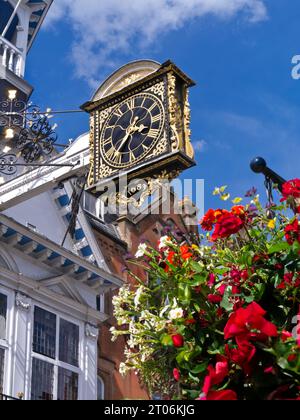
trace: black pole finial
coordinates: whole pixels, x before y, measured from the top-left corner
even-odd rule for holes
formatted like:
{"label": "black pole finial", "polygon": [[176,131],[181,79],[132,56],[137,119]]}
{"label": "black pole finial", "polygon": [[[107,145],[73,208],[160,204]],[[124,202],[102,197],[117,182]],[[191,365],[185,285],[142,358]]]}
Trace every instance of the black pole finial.
{"label": "black pole finial", "polygon": [[283,184],[287,181],[279,175],[268,167],[265,159],[261,157],[256,157],[256,158],[252,160],[250,166],[253,172],[257,173],[257,174],[261,173],[275,184],[278,185],[279,190],[282,191]]}
{"label": "black pole finial", "polygon": [[267,168],[267,164],[264,158],[258,157],[254,159],[253,159],[250,166],[251,166],[252,171],[256,173],[264,173],[265,169]]}

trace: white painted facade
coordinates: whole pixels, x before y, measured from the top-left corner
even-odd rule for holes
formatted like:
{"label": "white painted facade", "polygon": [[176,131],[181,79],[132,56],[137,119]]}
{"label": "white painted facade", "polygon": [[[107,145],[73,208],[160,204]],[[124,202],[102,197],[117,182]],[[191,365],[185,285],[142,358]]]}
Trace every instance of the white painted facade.
{"label": "white painted facade", "polygon": [[[73,189],[69,174],[65,174],[66,182],[60,177],[60,188],[57,188],[58,181],[53,182],[51,170],[47,176],[39,178],[39,182],[43,182],[43,188],[39,195],[35,189],[31,196],[19,190],[17,205],[7,208],[0,215],[0,297],[7,296],[6,335],[0,339],[0,352],[5,353],[2,394],[16,397],[21,394],[28,400],[32,399],[33,376],[33,363],[37,360],[53,366],[53,386],[51,399],[59,399],[58,376],[61,369],[74,373],[78,379],[78,392],[77,396],[79,400],[92,400],[98,398],[97,380],[97,347],[98,329],[101,323],[107,319],[103,305],[103,294],[106,290],[119,287],[123,282],[109,272],[84,211],[80,208],[76,227],[77,239],[73,239],[69,236],[63,248],[61,243],[66,232],[71,209],[69,204]],[[56,353],[53,359],[33,351],[34,319],[35,308],[40,308],[56,316],[57,323],[56,332]],[[79,340],[78,367],[69,365],[59,359],[59,328],[60,318],[79,327]],[[70,154],[83,154],[79,144],[86,137],[80,137],[71,148]],[[79,172],[86,171],[86,165],[79,165]],[[1,187],[7,188],[11,182],[8,182]],[[30,179],[32,172],[23,177]],[[57,156],[56,161],[61,160],[63,156]],[[97,298],[101,305],[97,309]],[[13,184],[17,181],[11,180]]]}
{"label": "white painted facade", "polygon": [[[105,313],[103,294],[108,290],[121,287],[122,281],[110,273],[84,209],[80,206],[76,224],[75,237],[68,235],[64,244],[62,242],[67,231],[72,211],[71,200],[76,178],[85,175],[89,168],[89,135],[83,135],[64,152],[54,157],[47,163],[61,165],[75,165],[72,167],[46,167],[21,169],[14,177],[2,177],[0,188],[0,401],[3,395],[15,398],[22,396],[25,400],[38,399],[63,399],[94,400],[103,395],[103,384],[98,376],[98,327],[108,318]],[[27,83],[23,79],[27,53],[53,0],[7,0],[18,19],[13,36],[9,41],[4,33],[0,34],[0,84],[8,82],[17,89],[27,93]],[[0,153],[6,153],[4,148],[6,144],[0,136]],[[17,153],[12,148],[10,153]]]}

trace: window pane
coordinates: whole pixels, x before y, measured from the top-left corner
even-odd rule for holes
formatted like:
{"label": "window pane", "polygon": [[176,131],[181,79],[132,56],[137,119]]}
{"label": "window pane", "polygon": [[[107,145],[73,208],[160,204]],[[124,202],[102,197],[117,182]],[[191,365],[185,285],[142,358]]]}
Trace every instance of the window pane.
{"label": "window pane", "polygon": [[6,326],[7,308],[7,296],[0,294],[0,339],[6,339]]}
{"label": "window pane", "polygon": [[98,377],[97,380],[97,400],[99,401],[104,400],[104,383],[101,377]]}
{"label": "window pane", "polygon": [[2,349],[0,349],[0,393],[3,394],[4,376],[4,369],[5,355],[5,351]]}
{"label": "window pane", "polygon": [[74,401],[78,400],[78,375],[74,373],[61,368],[59,368],[58,381],[58,400],[69,401]]}
{"label": "window pane", "polygon": [[36,307],[34,315],[34,326],[33,347],[33,351],[39,354],[55,359],[56,337],[56,315]]}
{"label": "window pane", "polygon": [[59,360],[68,364],[78,367],[79,365],[79,327],[73,324],[62,319],[60,322],[60,328],[59,351]]}
{"label": "window pane", "polygon": [[40,360],[34,358],[32,364],[32,372],[31,395],[31,400],[53,400],[53,381],[54,367],[50,364]]}

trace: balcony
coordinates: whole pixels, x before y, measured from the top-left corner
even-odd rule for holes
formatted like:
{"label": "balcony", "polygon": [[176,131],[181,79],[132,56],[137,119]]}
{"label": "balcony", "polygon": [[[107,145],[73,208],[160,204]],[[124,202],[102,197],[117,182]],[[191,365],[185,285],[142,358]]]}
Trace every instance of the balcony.
{"label": "balcony", "polygon": [[23,56],[22,51],[15,46],[7,40],[0,35],[0,64],[12,72],[19,77],[23,78],[24,74],[24,60]]}
{"label": "balcony", "polygon": [[19,399],[12,397],[2,394],[0,394],[0,401],[21,401],[21,399]]}

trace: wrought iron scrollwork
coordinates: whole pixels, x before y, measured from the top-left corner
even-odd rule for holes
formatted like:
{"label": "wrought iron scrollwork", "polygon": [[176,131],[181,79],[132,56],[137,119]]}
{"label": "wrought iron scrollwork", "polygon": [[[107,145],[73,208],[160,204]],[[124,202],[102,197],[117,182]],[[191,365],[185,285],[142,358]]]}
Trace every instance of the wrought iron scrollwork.
{"label": "wrought iron scrollwork", "polygon": [[0,173],[4,175],[13,175],[17,172],[17,168],[15,165],[17,161],[17,159],[16,155],[12,154],[8,154],[4,155],[0,155]]}
{"label": "wrought iron scrollwork", "polygon": [[35,105],[21,101],[14,96],[14,99],[7,99],[1,102],[0,103],[0,127],[13,130],[12,143],[15,148],[20,151],[20,155],[27,164],[40,161],[43,157],[51,155],[56,145],[58,138],[54,128],[50,123],[50,116],[46,113],[42,114],[40,108]]}
{"label": "wrought iron scrollwork", "polygon": [[22,156],[26,163],[31,163],[36,161],[40,159],[44,156],[50,155],[54,150],[55,145],[57,141],[58,137],[56,133],[50,123],[48,117],[43,116],[32,122],[29,127],[23,128],[20,132],[16,139],[16,148],[20,150]]}

